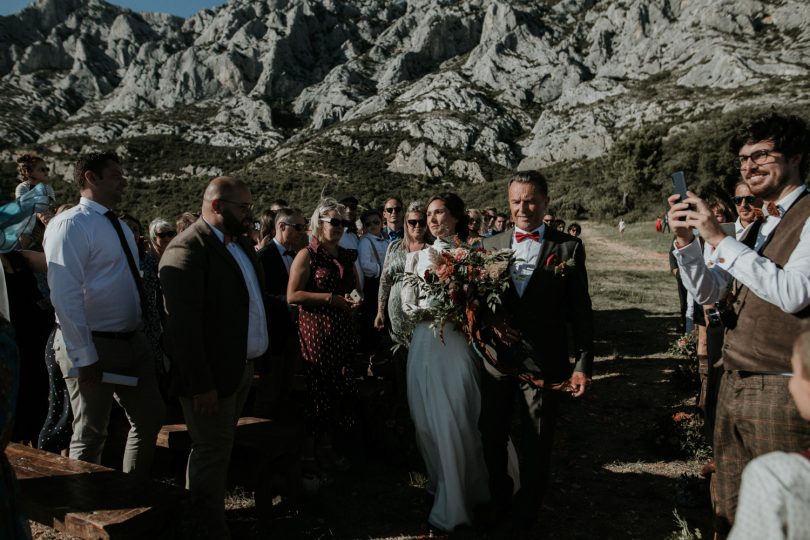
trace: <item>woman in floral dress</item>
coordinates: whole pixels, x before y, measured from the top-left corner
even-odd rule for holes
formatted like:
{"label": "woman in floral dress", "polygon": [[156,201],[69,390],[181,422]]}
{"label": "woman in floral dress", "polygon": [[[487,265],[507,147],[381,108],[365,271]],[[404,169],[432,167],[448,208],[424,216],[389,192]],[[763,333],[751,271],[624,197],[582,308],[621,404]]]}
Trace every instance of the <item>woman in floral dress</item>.
{"label": "woman in floral dress", "polygon": [[357,388],[349,366],[357,348],[356,322],[353,317],[362,303],[351,299],[351,293],[360,288],[352,254],[337,245],[346,226],[345,207],[332,199],[322,200],[311,217],[310,226],[313,238],[308,247],[298,252],[291,266],[287,295],[288,302],[299,306],[298,329],[307,387],[306,420],[308,432],[302,452],[302,463],[305,474],[316,475],[323,471],[343,467],[346,462],[333,451],[332,441],[337,431],[349,431],[354,425]]}

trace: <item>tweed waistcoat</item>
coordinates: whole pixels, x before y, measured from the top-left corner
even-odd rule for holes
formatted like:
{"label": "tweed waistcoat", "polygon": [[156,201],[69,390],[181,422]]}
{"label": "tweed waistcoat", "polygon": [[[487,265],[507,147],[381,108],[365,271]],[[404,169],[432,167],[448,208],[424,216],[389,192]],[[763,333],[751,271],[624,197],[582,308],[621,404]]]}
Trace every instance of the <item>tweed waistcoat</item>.
{"label": "tweed waistcoat", "polygon": [[[810,306],[794,314],[784,312],[778,307],[760,298],[745,286],[740,286],[733,305],[738,317],[737,326],[726,331],[723,357],[725,369],[767,373],[788,373],[792,372],[790,360],[793,342],[800,332],[802,320],[810,316]],[[810,199],[806,190],[783,217],[760,251],[761,255],[771,260],[780,268],[784,266],[799,242],[801,233],[810,214]]]}

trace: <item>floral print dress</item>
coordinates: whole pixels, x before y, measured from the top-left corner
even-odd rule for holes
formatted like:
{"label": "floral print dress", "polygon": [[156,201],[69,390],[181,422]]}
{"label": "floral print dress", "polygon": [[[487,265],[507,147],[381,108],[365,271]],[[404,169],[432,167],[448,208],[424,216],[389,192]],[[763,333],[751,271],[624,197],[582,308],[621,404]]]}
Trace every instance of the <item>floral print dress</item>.
{"label": "floral print dress", "polygon": [[[350,314],[330,305],[300,306],[298,325],[301,352],[305,363],[305,374],[307,382],[307,399],[306,408],[307,426],[312,434],[327,432],[335,428],[348,429],[354,426],[354,405],[357,388],[350,365],[358,346],[356,323]],[[355,287],[354,260],[348,250],[338,247],[338,258],[334,257],[314,239],[308,247],[311,267],[306,291],[342,295],[350,293]]]}

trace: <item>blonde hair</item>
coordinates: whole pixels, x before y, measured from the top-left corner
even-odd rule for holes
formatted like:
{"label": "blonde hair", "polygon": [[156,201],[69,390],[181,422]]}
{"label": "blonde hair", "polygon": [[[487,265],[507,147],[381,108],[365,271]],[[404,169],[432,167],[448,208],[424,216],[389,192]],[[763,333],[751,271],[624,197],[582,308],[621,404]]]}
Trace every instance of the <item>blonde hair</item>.
{"label": "blonde hair", "polygon": [[320,241],[323,223],[320,219],[328,212],[337,211],[339,215],[339,219],[346,219],[346,206],[338,202],[333,198],[328,197],[320,200],[311,217],[310,222],[310,229],[312,236]]}

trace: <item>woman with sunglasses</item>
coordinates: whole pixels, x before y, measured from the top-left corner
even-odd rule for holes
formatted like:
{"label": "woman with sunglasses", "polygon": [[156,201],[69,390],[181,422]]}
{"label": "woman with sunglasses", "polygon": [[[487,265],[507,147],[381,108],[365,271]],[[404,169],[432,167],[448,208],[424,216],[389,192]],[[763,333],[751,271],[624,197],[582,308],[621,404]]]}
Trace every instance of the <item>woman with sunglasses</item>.
{"label": "woman with sunglasses", "polygon": [[376,317],[374,323],[375,329],[382,331],[385,327],[387,310],[390,336],[395,342],[405,347],[409,345],[410,338],[413,328],[411,321],[402,311],[401,297],[402,281],[407,253],[423,250],[426,246],[427,224],[424,208],[420,202],[413,202],[409,205],[405,218],[405,230],[403,239],[392,242],[388,248],[380,280]]}
{"label": "woman with sunglasses", "polygon": [[[472,523],[474,508],[489,501],[488,476],[478,424],[481,406],[478,365],[463,333],[451,325],[445,325],[441,336],[431,326],[432,321],[421,315],[433,300],[412,280],[407,280],[402,290],[403,311],[417,321],[410,344],[407,362],[407,397],[420,451],[425,463],[429,479],[428,491],[434,496],[428,520],[429,528],[451,532],[456,526]],[[429,249],[408,253],[404,272],[424,277],[426,271],[434,266],[438,253],[467,240],[469,230],[463,201],[454,193],[442,193],[429,199],[426,213],[428,226],[436,240]]]}
{"label": "woman with sunglasses", "polygon": [[[154,356],[159,387],[165,399],[168,394],[168,364],[162,345],[162,333],[164,325],[164,311],[162,290],[158,276],[158,268],[161,257],[171,241],[176,235],[176,226],[160,216],[150,222],[148,229],[148,235],[145,252],[141,257],[145,303],[143,314],[144,330]],[[140,230],[137,231],[136,238],[140,238]],[[125,220],[129,225],[129,220]]]}
{"label": "woman with sunglasses", "polygon": [[467,212],[468,222],[468,236],[467,241],[469,244],[474,246],[479,244],[483,239],[483,215],[479,209],[468,209]]}
{"label": "woman with sunglasses", "polygon": [[323,479],[321,473],[346,467],[346,461],[338,456],[331,445],[336,434],[349,432],[354,428],[357,387],[349,366],[357,348],[357,336],[352,316],[363,304],[352,299],[352,292],[360,288],[352,253],[338,245],[345,229],[348,225],[346,208],[332,198],[321,200],[310,219],[312,239],[308,246],[297,253],[290,268],[287,296],[288,303],[299,306],[298,331],[306,385],[305,423],[307,431],[302,450],[302,465],[306,481],[315,489]]}

